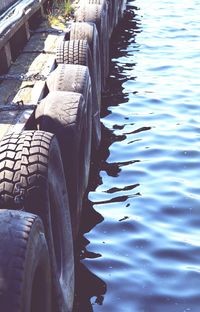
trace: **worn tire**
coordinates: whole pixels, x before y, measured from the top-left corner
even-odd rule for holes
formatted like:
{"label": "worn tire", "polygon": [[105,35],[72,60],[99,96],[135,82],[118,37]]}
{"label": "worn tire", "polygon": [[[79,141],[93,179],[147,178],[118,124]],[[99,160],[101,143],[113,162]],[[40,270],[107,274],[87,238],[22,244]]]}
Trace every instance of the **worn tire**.
{"label": "worn tire", "polygon": [[80,3],[80,5],[89,4],[95,4],[102,5],[104,10],[108,11],[108,21],[107,19],[108,24],[108,28],[107,28],[109,32],[109,38],[111,37],[114,25],[113,20],[113,6],[112,1],[102,0],[81,0]]}
{"label": "worn tire", "polygon": [[[98,99],[97,90],[97,77],[95,77],[93,62],[88,44],[86,40],[72,40],[68,41],[62,41],[57,48],[57,53],[58,57],[57,60],[58,66],[62,60],[62,64],[74,64],[74,59],[77,60],[78,58],[74,56],[78,50],[79,56],[81,60],[80,65],[84,65],[88,67],[91,78],[92,86],[92,130],[93,135],[92,138],[92,146],[97,150],[100,144],[101,138],[100,110],[100,99]],[[79,85],[76,80],[78,75],[72,76],[76,79],[67,79],[71,74],[71,70],[69,74],[69,72],[65,71],[65,79],[63,75],[63,69],[62,72],[58,69],[59,73],[61,73],[57,75],[57,88],[61,84],[62,86],[53,90],[71,91],[81,93],[83,91],[76,87]],[[47,83],[49,90],[52,90],[53,84],[53,79],[55,82],[55,78],[52,79],[52,76],[55,77],[55,74],[51,74],[49,79],[47,79]],[[76,74],[79,67],[73,66]],[[63,81],[65,81],[64,86]],[[61,68],[64,69],[64,67]],[[65,88],[62,87],[65,86]]]}
{"label": "worn tire", "polygon": [[56,53],[56,63],[59,64],[70,64],[85,65],[85,55],[87,54],[87,50],[88,48],[84,40],[73,41],[69,41],[61,40],[58,43]]}
{"label": "worn tire", "polygon": [[[95,91],[93,100],[96,100],[97,94],[97,86],[100,81],[98,83],[97,79],[98,79],[95,75],[94,66],[92,57],[89,45],[88,46],[87,40],[73,40],[67,41],[61,40],[63,41],[60,41],[57,47],[56,56],[56,61],[58,65],[61,64],[68,64],[83,65],[88,67],[92,82],[92,87]],[[100,101],[98,101],[98,104],[100,108]],[[50,79],[47,79],[47,84],[49,80]]]}
{"label": "worn tire", "polygon": [[51,312],[51,274],[48,250],[42,222],[40,218],[29,213],[5,210],[0,210],[0,238],[1,242],[0,247],[0,270],[1,274],[0,293],[0,311],[13,312]]}
{"label": "worn tire", "polygon": [[126,0],[118,0],[119,2],[119,9],[118,13],[119,19],[122,19],[123,17],[126,6]]}
{"label": "worn tire", "polygon": [[110,0],[112,3],[112,7],[113,23],[113,29],[117,26],[119,19],[119,1],[121,0]]}
{"label": "worn tire", "polygon": [[116,26],[118,22],[118,15],[117,6],[118,0],[110,0],[109,3],[110,11],[111,11],[110,15],[111,17],[110,22],[110,26],[112,31],[111,36],[113,32],[113,31]]}
{"label": "worn tire", "polygon": [[102,90],[103,92],[106,88],[106,79],[108,75],[109,71],[109,32],[107,28],[108,24],[108,13],[106,9],[101,5],[95,4],[87,4],[80,6],[80,8],[76,11],[75,18],[77,22],[82,22],[93,23],[96,25],[99,36],[100,49],[101,63],[101,72]]}
{"label": "worn tire", "polygon": [[22,209],[40,216],[45,226],[45,233],[48,245],[49,251],[53,283],[53,302],[57,311],[71,311],[73,303],[74,291],[74,268],[73,245],[69,207],[66,187],[60,151],[55,135],[41,131],[25,131],[19,134],[13,134],[6,136],[0,143],[0,208],[7,209]]}
{"label": "worn tire", "polygon": [[86,111],[86,120],[85,135],[87,139],[85,146],[84,164],[83,181],[82,180],[83,188],[83,192],[85,192],[88,185],[90,166],[91,153],[92,131],[92,89],[90,76],[89,72],[88,67],[80,65],[67,64],[59,64],[57,68],[52,72],[47,80],[47,84],[49,91],[69,91],[78,93],[82,94],[85,101]]}
{"label": "worn tire", "polygon": [[87,144],[87,137],[85,132],[86,118],[87,120],[86,111],[86,104],[82,95],[77,93],[60,91],[52,91],[42,100],[35,113],[35,117],[37,128],[42,130],[49,131],[56,134],[60,146],[67,186],[69,197],[73,235],[76,239],[79,229],[82,207],[82,199],[84,193],[83,186],[85,167],[85,144]]}
{"label": "worn tire", "polygon": [[72,23],[71,27],[70,36],[70,41],[73,40],[86,40],[89,46],[92,58],[92,64],[93,70],[90,72],[91,78],[93,74],[94,76],[99,107],[101,106],[101,75],[101,58],[100,54],[99,37],[97,29],[95,24],[84,23],[78,22],[80,23]]}

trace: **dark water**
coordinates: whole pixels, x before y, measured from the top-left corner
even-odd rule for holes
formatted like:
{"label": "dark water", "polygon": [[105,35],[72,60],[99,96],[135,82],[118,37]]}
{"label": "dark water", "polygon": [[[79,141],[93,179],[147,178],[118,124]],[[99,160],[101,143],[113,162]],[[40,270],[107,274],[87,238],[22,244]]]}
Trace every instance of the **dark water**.
{"label": "dark water", "polygon": [[[98,156],[97,164],[92,173],[88,204],[98,212],[93,212],[94,224],[84,228],[87,233],[82,240],[82,265],[79,269],[78,280],[80,301],[78,311],[151,312],[200,312],[200,306],[200,93],[200,0],[137,0],[128,2],[127,10],[124,21],[113,38],[112,47],[112,59],[107,93],[104,97],[102,112],[103,134],[102,146]],[[92,213],[87,213],[85,220],[90,220]]]}

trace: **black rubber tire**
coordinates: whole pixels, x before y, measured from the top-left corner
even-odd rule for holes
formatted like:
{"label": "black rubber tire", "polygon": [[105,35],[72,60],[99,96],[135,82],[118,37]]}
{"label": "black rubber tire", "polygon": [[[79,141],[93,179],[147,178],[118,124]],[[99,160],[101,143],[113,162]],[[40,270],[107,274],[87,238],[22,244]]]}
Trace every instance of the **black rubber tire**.
{"label": "black rubber tire", "polygon": [[92,131],[92,89],[90,76],[88,67],[80,65],[66,64],[59,64],[57,68],[52,72],[47,80],[47,84],[49,91],[65,91],[74,92],[82,94],[85,101],[86,108],[86,121],[85,134],[87,141],[85,145],[84,168],[82,186],[83,192],[84,194],[88,185],[90,167],[91,153]]}
{"label": "black rubber tire", "polygon": [[76,40],[86,40],[89,46],[90,52],[92,57],[92,61],[90,61],[90,56],[88,59],[88,65],[86,64],[81,64],[83,65],[87,65],[89,68],[91,77],[94,76],[95,86],[96,84],[96,90],[99,106],[100,108],[101,104],[101,60],[99,42],[99,36],[95,24],[83,23],[79,22],[81,23],[72,23],[71,27],[70,36],[70,41],[72,41],[76,42]]}
{"label": "black rubber tire", "polygon": [[48,249],[44,233],[44,229],[41,219],[35,215],[21,211],[0,210],[0,270],[1,274],[0,293],[0,311],[11,312],[52,312],[51,301],[51,273]]}
{"label": "black rubber tire", "polygon": [[119,2],[119,9],[118,13],[119,19],[122,19],[123,17],[126,6],[126,0],[118,0]]}
{"label": "black rubber tire", "polygon": [[121,0],[111,0],[112,4],[113,14],[113,29],[117,26],[119,19],[119,1]]}
{"label": "black rubber tire", "polygon": [[112,1],[102,0],[81,0],[80,3],[80,5],[89,4],[95,4],[102,5],[104,10],[108,11],[108,28],[107,28],[109,32],[109,38],[111,37],[113,29],[114,24],[113,23],[113,6]]}
{"label": "black rubber tire", "polygon": [[0,184],[0,209],[19,209],[34,213],[40,216],[45,226],[45,233],[48,245],[50,258],[53,284],[53,303],[57,311],[67,311],[72,309],[74,293],[74,266],[72,233],[70,215],[67,192],[62,162],[58,143],[55,135],[41,131],[25,131],[19,134],[13,134],[6,136],[0,143],[0,173],[1,177]]}
{"label": "black rubber tire", "polygon": [[58,43],[56,53],[56,60],[57,64],[70,64],[85,65],[85,55],[87,55],[87,49],[88,49],[87,45],[84,40],[72,41],[71,40],[69,41],[60,40]]}
{"label": "black rubber tire", "polygon": [[116,26],[118,21],[117,20],[117,15],[116,6],[118,1],[116,0],[110,0],[109,3],[108,11],[110,12],[109,15],[110,13],[109,17],[110,15],[110,27],[111,31],[110,36],[110,38],[112,34],[114,29]]}
{"label": "black rubber tire", "polygon": [[[96,81],[94,81],[94,75],[93,62],[89,46],[86,40],[73,40],[67,41],[61,40],[63,41],[60,41],[57,47],[56,57],[56,61],[58,65],[61,64],[65,64],[82,65],[86,66],[90,69],[89,70],[93,85],[92,87],[96,89]],[[47,83],[50,84],[49,83],[50,79],[47,79]],[[49,85],[48,86],[49,90],[50,89]],[[51,86],[52,88],[52,84],[51,82]]]}
{"label": "black rubber tire", "polygon": [[86,113],[86,104],[82,95],[77,93],[60,91],[52,91],[42,100],[35,113],[35,118],[38,129],[49,131],[56,134],[60,146],[67,186],[69,197],[71,216],[73,235],[76,240],[78,234],[82,208],[82,201],[84,192],[83,189],[85,157],[86,152],[85,144],[87,144],[87,137],[85,131],[85,127],[87,118]]}
{"label": "black rubber tire", "polygon": [[101,72],[102,90],[103,92],[106,88],[106,78],[108,77],[109,69],[109,32],[107,28],[108,26],[108,13],[106,9],[101,5],[95,4],[84,4],[86,5],[81,5],[77,11],[76,10],[75,18],[77,22],[82,22],[93,23],[96,25],[99,36],[100,49],[101,63]]}
{"label": "black rubber tire", "polygon": [[[88,66],[91,78],[92,84],[92,128],[93,130],[92,145],[96,151],[100,145],[101,137],[100,111],[100,103],[101,99],[97,96],[97,85],[98,79],[95,75],[92,57],[91,56],[90,49],[86,40],[71,40],[69,41],[64,41],[60,42],[57,48],[57,62],[59,65],[61,60],[63,64],[74,64],[74,60],[77,60],[78,60],[77,54],[79,54],[79,58],[81,59],[80,65]],[[64,79],[68,82],[68,86],[65,85],[65,91],[74,91],[79,93],[83,93],[78,90],[72,90],[71,86],[69,89],[69,83],[68,79]],[[52,90],[52,86],[51,79],[47,80],[48,87]],[[59,81],[59,85],[63,80],[62,75],[57,76]],[[59,88],[59,90],[63,90],[63,88]],[[77,85],[74,81],[74,86]],[[78,62],[76,61],[76,65]]]}

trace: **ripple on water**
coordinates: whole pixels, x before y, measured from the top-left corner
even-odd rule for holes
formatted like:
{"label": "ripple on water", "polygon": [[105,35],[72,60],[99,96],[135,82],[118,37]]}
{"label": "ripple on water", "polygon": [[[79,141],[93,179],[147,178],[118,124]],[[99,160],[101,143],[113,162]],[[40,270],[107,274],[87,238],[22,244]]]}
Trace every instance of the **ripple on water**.
{"label": "ripple on water", "polygon": [[[107,131],[102,144],[106,150],[99,152],[99,184],[88,194],[95,210],[105,219],[85,235],[89,242],[86,248],[84,264],[106,284],[106,293],[97,292],[91,297],[92,311],[139,312],[200,312],[200,300],[200,212],[199,161],[200,157],[199,76],[200,69],[199,54],[199,1],[156,0],[148,1],[129,1],[127,16],[114,37],[111,47],[112,51],[111,75],[108,81],[108,91],[104,96],[102,108],[102,122]],[[91,311],[83,305],[81,312]]]}

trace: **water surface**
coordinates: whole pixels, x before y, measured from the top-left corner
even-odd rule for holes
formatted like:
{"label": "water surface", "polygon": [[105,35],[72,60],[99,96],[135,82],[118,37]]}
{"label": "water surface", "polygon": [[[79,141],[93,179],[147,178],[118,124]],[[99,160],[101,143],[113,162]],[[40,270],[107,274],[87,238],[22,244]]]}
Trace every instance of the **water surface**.
{"label": "water surface", "polygon": [[[84,228],[87,232],[82,240],[82,263],[78,282],[81,296],[78,312],[96,311],[109,312],[175,312],[200,312],[200,149],[200,89],[199,84],[200,62],[200,2],[196,0],[136,0],[129,1],[124,21],[116,32],[112,42],[110,76],[108,80],[108,90],[104,97],[102,107],[103,140],[97,163],[92,172],[88,205],[94,209],[94,224]],[[91,212],[85,218],[90,220]]]}

